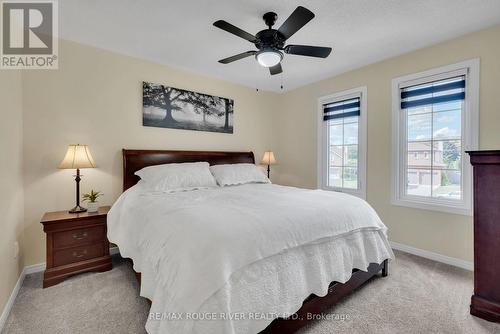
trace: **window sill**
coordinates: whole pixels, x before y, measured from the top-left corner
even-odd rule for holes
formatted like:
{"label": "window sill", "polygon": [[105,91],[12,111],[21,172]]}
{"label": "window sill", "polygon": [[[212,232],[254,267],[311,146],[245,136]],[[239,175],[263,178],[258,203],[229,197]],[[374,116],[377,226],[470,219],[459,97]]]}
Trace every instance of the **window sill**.
{"label": "window sill", "polygon": [[396,206],[400,206],[431,211],[435,211],[459,215],[472,216],[472,209],[466,207],[462,204],[450,205],[446,204],[430,203],[425,201],[421,201],[406,199],[392,199],[391,204]]}
{"label": "window sill", "polygon": [[366,192],[365,192],[362,190],[356,190],[354,189],[352,190],[344,188],[339,188],[322,186],[321,189],[327,191],[331,191],[343,193],[355,196],[365,200],[366,198]]}

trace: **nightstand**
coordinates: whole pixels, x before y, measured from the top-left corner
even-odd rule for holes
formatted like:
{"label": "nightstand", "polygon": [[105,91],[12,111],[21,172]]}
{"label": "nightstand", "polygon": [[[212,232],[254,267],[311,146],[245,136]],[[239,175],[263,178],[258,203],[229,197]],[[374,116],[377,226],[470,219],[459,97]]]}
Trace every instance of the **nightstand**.
{"label": "nightstand", "polygon": [[112,266],[109,250],[109,242],[107,239],[107,228],[106,224],[107,214],[111,207],[108,206],[99,208],[99,212],[91,213],[86,212],[77,214],[72,214],[67,211],[51,212],[45,213],[41,221],[43,225],[43,229],[46,234],[46,269],[44,273],[43,288],[52,286],[61,282],[70,276],[81,273],[91,271],[97,271],[101,272],[110,270]]}

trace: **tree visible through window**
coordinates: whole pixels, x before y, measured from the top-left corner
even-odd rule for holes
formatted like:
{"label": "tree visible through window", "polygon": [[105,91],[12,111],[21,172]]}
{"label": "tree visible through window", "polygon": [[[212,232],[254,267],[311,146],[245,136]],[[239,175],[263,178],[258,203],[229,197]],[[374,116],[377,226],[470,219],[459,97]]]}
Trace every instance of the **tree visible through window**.
{"label": "tree visible through window", "polygon": [[352,116],[352,117],[332,119],[328,121],[329,137],[329,161],[328,184],[331,187],[358,189],[358,122],[359,116]]}
{"label": "tree visible through window", "polygon": [[321,185],[323,189],[347,192],[364,198],[366,189],[365,185],[366,169],[366,86],[345,91],[326,97],[320,98],[320,108],[321,120],[319,130],[321,134],[321,153],[318,158],[321,169]]}
{"label": "tree visible through window", "polygon": [[392,198],[391,203],[396,205],[468,215],[472,214],[472,167],[464,157],[464,152],[478,149],[479,116],[479,59],[474,59],[418,73],[406,75],[392,80],[392,113],[393,153]]}
{"label": "tree visible through window", "polygon": [[[462,116],[464,112],[465,86],[465,80],[463,76],[452,78],[405,88],[401,90],[401,101],[402,111],[405,115],[407,128],[406,133],[407,153],[406,166],[407,170],[406,181],[406,194],[415,196],[436,197],[462,200],[462,165],[461,161],[462,155]],[[426,159],[429,155],[433,159]]]}

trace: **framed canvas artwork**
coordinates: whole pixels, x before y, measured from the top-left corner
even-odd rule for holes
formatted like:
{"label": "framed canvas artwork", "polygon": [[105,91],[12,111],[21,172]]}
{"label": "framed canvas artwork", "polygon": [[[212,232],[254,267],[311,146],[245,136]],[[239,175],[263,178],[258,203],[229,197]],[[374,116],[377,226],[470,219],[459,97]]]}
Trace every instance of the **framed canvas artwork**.
{"label": "framed canvas artwork", "polygon": [[234,101],[231,99],[199,93],[147,82],[143,82],[143,126],[203,131],[229,133],[233,133],[233,112]]}

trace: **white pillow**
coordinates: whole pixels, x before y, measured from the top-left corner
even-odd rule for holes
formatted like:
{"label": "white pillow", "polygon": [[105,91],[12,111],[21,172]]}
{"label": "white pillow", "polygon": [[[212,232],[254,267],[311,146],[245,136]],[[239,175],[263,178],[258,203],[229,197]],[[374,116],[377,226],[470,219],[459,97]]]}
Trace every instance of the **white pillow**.
{"label": "white pillow", "polygon": [[181,191],[205,188],[217,186],[216,182],[209,169],[209,164],[206,162],[197,162],[193,163],[173,163],[146,167],[134,173],[137,175],[143,180],[146,187],[155,191]]}
{"label": "white pillow", "polygon": [[215,178],[217,182],[220,186],[236,185],[240,184],[255,183],[270,183],[270,181],[265,175],[262,170],[255,165],[246,163],[239,164],[227,164],[210,166],[210,170]]}

